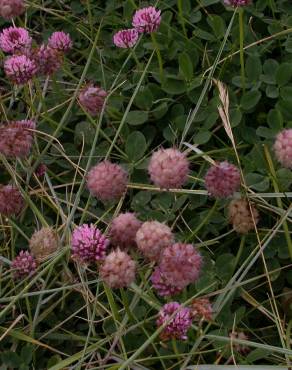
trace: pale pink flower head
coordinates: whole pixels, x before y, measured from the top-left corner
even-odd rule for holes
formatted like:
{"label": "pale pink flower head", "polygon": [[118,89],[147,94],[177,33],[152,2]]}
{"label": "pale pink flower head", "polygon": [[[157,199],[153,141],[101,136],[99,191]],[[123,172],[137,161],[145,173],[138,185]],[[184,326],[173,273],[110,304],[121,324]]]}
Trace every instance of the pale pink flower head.
{"label": "pale pink flower head", "polygon": [[4,52],[13,54],[19,52],[24,52],[30,49],[32,43],[32,39],[26,29],[19,27],[8,27],[10,28],[6,28],[1,32],[0,37],[0,47]]}
{"label": "pale pink flower head", "polygon": [[84,263],[94,263],[95,261],[99,261],[105,258],[106,252],[109,245],[109,241],[102,233],[97,227],[92,224],[91,225],[83,224],[75,229],[72,234],[71,245],[72,258],[79,262]]}
{"label": "pale pink flower head", "polygon": [[185,154],[174,148],[170,148],[168,149],[161,149],[153,153],[149,163],[148,170],[150,177],[154,184],[161,188],[169,189],[172,188],[180,188],[184,185],[187,180],[188,175],[189,171],[189,163],[185,155]]}
{"label": "pale pink flower head", "polygon": [[119,288],[127,287],[131,285],[135,280],[136,268],[136,264],[134,260],[125,252],[118,249],[113,251],[108,255],[106,257],[100,269],[100,274],[101,278],[109,287],[114,289]]}
{"label": "pale pink flower head", "polygon": [[229,335],[231,341],[232,347],[233,345],[234,350],[243,355],[248,355],[246,354],[250,352],[250,348],[246,345],[234,342],[234,340],[243,340],[247,341],[249,339],[247,335],[245,334],[246,333],[233,331]]}
{"label": "pale pink flower head", "polygon": [[40,178],[43,177],[44,177],[44,176],[47,171],[47,166],[45,164],[41,163],[37,168],[35,172],[35,175]]}
{"label": "pale pink flower head", "polygon": [[228,6],[237,7],[247,6],[247,5],[251,4],[252,0],[223,0],[224,4]]}
{"label": "pale pink flower head", "polygon": [[18,16],[22,14],[25,10],[24,0],[0,0],[0,16],[1,16],[6,19],[10,19]]}
{"label": "pale pink flower head", "polygon": [[172,296],[177,294],[181,292],[183,290],[179,288],[171,285],[164,276],[159,266],[157,266],[152,274],[150,279],[152,283],[153,288],[157,291],[158,295],[163,296]]}
{"label": "pale pink flower head", "polygon": [[201,271],[202,263],[202,258],[200,254],[195,247],[191,244],[180,243],[176,243],[164,249],[160,262],[160,268],[163,275],[169,284],[175,287],[182,289],[186,287],[189,284],[196,282],[198,279]]}
{"label": "pale pink flower head", "polygon": [[11,185],[0,185],[0,214],[1,214],[7,217],[16,216],[20,213],[24,206],[24,201],[22,196],[20,192],[15,186]]}
{"label": "pale pink flower head", "polygon": [[22,85],[26,83],[32,79],[36,74],[38,69],[36,64],[34,60],[25,55],[14,55],[7,58],[4,63],[4,70],[7,77],[14,83],[18,85]]}
{"label": "pale pink flower head", "polygon": [[174,237],[170,228],[166,225],[157,221],[147,221],[142,224],[136,235],[136,241],[138,248],[143,254],[144,256],[152,261],[158,262],[162,253],[165,248],[174,243]]}
{"label": "pale pink flower head", "polygon": [[128,178],[128,173],[120,166],[109,161],[105,160],[96,165],[97,166],[92,167],[87,176],[87,186],[92,195],[98,199],[102,201],[109,201],[116,200],[122,196],[126,190],[127,186]]}
{"label": "pale pink flower head", "polygon": [[277,136],[274,145],[274,149],[276,157],[283,167],[290,169],[292,169],[292,128],[290,129],[286,129],[280,132]]}
{"label": "pale pink flower head", "polygon": [[210,195],[216,198],[226,198],[233,195],[235,191],[239,190],[240,184],[240,172],[238,168],[232,164],[226,161],[217,163],[210,167],[206,174],[205,179],[205,185]]}
{"label": "pale pink flower head", "polygon": [[59,32],[54,32],[51,36],[48,41],[48,46],[59,51],[60,52],[67,52],[72,48],[73,44],[71,38],[69,34],[62,31],[57,31]]}
{"label": "pale pink flower head", "polygon": [[28,251],[24,251],[22,250],[17,257],[16,256],[12,262],[11,267],[13,271],[13,274],[14,278],[19,280],[28,277],[32,276],[35,272],[37,267],[37,264],[35,258]]}
{"label": "pale pink flower head", "polygon": [[132,28],[134,29],[121,30],[114,34],[113,39],[114,44],[118,47],[121,48],[131,48],[137,43],[139,35],[136,29]]}
{"label": "pale pink flower head", "polygon": [[34,59],[36,64],[38,68],[38,72],[42,75],[51,75],[58,71],[61,67],[63,62],[63,53],[60,52],[56,49],[51,48],[50,46],[42,44],[35,52],[34,55]]}
{"label": "pale pink flower head", "polygon": [[140,33],[151,33],[155,31],[159,28],[161,21],[161,10],[157,10],[155,7],[151,6],[149,7],[143,8],[136,11],[133,17],[133,20],[132,24],[135,29]]}
{"label": "pale pink flower head", "polygon": [[27,157],[30,153],[33,141],[33,131],[35,128],[35,122],[30,120],[23,120],[21,121],[15,121],[0,125],[0,153],[1,153],[8,157],[13,157],[22,158]]}
{"label": "pale pink flower head", "polygon": [[136,246],[136,242],[135,240],[137,231],[141,227],[142,223],[140,220],[138,220],[134,213],[126,212],[128,213],[122,213],[113,219],[111,224],[109,233],[110,237],[111,243],[123,249],[131,247]]}
{"label": "pale pink flower head", "polygon": [[102,110],[106,96],[107,96],[107,92],[101,88],[92,84],[90,84],[86,86],[80,91],[78,99],[81,106],[88,112],[93,116],[97,116]]}
{"label": "pale pink flower head", "polygon": [[172,339],[185,340],[187,339],[187,332],[191,326],[192,322],[190,309],[181,305],[177,302],[171,302],[164,305],[160,310],[158,315],[157,324],[158,328],[167,322],[168,322],[162,331],[160,335],[162,340],[168,340]]}
{"label": "pale pink flower head", "polygon": [[209,299],[207,298],[197,298],[192,301],[192,302],[190,306],[192,318],[193,320],[198,322],[205,321],[211,321],[212,319],[213,313],[213,309]]}

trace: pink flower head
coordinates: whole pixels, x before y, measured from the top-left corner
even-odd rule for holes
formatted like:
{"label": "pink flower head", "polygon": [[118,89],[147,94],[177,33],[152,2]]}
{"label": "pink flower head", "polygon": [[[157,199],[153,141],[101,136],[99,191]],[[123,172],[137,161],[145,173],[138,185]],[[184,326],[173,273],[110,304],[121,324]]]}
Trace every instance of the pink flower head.
{"label": "pink flower head", "polygon": [[292,128],[290,129],[286,129],[282,131],[277,135],[274,146],[275,155],[282,166],[287,168],[292,169]]}
{"label": "pink flower head", "polygon": [[62,31],[58,31],[60,32],[54,32],[51,36],[48,41],[48,46],[61,52],[67,52],[72,48],[73,44],[69,34]]}
{"label": "pink flower head", "polygon": [[25,10],[24,0],[0,0],[0,16],[1,16],[6,19],[10,19],[18,16],[22,14]]}
{"label": "pink flower head", "polygon": [[191,316],[191,312],[189,308],[184,307],[177,302],[171,302],[164,305],[160,310],[158,315],[157,324],[158,328],[167,322],[168,323],[164,328],[160,335],[162,340],[176,339],[183,340],[187,340],[187,332],[191,326],[192,322]]}
{"label": "pink flower head", "polygon": [[173,188],[178,188],[182,187],[187,180],[188,175],[189,171],[189,163],[185,155],[185,154],[174,148],[170,148],[168,149],[161,149],[153,153],[149,163],[148,170],[150,177],[154,184],[162,188],[168,189]]}
{"label": "pink flower head", "polygon": [[101,88],[92,84],[90,84],[86,86],[80,91],[78,99],[81,106],[93,116],[95,116],[99,113],[100,113],[103,107],[105,99],[107,95],[107,92]]}
{"label": "pink flower head", "polygon": [[43,177],[47,171],[47,166],[45,164],[41,163],[37,168],[35,172],[36,176],[39,177]]}
{"label": "pink flower head", "polygon": [[250,348],[248,346],[238,343],[234,342],[234,340],[243,340],[247,341],[249,339],[247,335],[245,334],[246,333],[233,331],[229,335],[231,341],[232,347],[233,345],[234,350],[243,355],[248,355],[246,354],[250,352]]}
{"label": "pink flower head", "polygon": [[182,289],[191,283],[195,282],[199,277],[201,271],[202,261],[202,257],[196,249],[192,244],[176,243],[164,249],[162,256],[161,255],[160,268],[162,273],[167,282],[173,286]]}
{"label": "pink flower head", "polygon": [[0,37],[0,47],[4,52],[13,54],[17,52],[24,52],[30,48],[31,47],[32,39],[29,35],[28,31],[26,29],[19,27],[8,27],[10,28],[6,28],[1,32]]}
{"label": "pink flower head", "polygon": [[22,85],[26,83],[32,79],[35,75],[37,71],[37,66],[33,60],[25,55],[14,55],[7,58],[4,63],[4,69],[7,77],[14,83],[18,85]]}
{"label": "pink flower head", "polygon": [[105,258],[107,248],[109,245],[109,241],[102,233],[97,227],[92,224],[91,225],[83,224],[75,229],[72,234],[71,246],[72,252],[72,258],[84,263],[89,263],[101,260]]}
{"label": "pink flower head", "polygon": [[143,8],[136,11],[134,15],[132,24],[135,29],[140,33],[151,33],[157,30],[158,29],[161,22],[161,11],[156,9],[156,8],[151,6],[149,7]]}
{"label": "pink flower head", "polygon": [[128,212],[126,213],[122,213],[113,219],[110,228],[110,239],[113,244],[121,248],[128,248],[137,245],[135,240],[137,231],[141,226],[142,224],[133,213]]}
{"label": "pink flower head", "polygon": [[35,128],[35,122],[30,120],[23,120],[21,121],[14,121],[9,123],[5,125],[0,125],[0,152],[6,156],[11,157],[23,158],[28,156],[30,152],[32,146],[33,140],[33,131]]}
{"label": "pink flower head", "polygon": [[127,186],[128,176],[127,172],[120,166],[106,160],[101,162],[92,168],[89,172],[87,176],[87,186],[92,195],[96,197],[102,201],[107,201],[116,200],[121,197],[126,190]]}
{"label": "pink flower head", "polygon": [[183,290],[179,288],[171,285],[168,282],[165,278],[161,269],[159,266],[157,266],[151,276],[151,280],[153,287],[157,292],[160,296],[172,296],[177,294],[181,292]]}
{"label": "pink flower head", "polygon": [[12,262],[11,266],[13,270],[13,274],[15,279],[22,279],[31,276],[35,273],[37,266],[37,264],[34,258],[28,251],[23,251],[22,249],[19,254]]}
{"label": "pink flower head", "polygon": [[24,206],[24,201],[22,196],[20,192],[15,186],[11,185],[0,185],[0,213],[7,217],[16,216],[20,213]]}
{"label": "pink flower head", "polygon": [[132,28],[134,29],[121,30],[114,34],[113,39],[114,44],[118,47],[121,48],[130,48],[134,46],[137,43],[139,35],[136,29]]}
{"label": "pink flower head", "polygon": [[209,299],[207,298],[195,298],[191,304],[191,311],[192,319],[197,322],[202,321],[211,321],[212,319],[213,313],[213,309]]}
{"label": "pink flower head", "polygon": [[36,64],[38,68],[39,73],[43,75],[51,75],[58,71],[62,65],[63,61],[63,56],[61,52],[60,52],[56,49],[54,49],[49,46],[43,44],[40,47],[34,54],[34,59]]}
{"label": "pink flower head", "polygon": [[225,5],[235,7],[247,6],[248,5],[253,1],[251,0],[223,0]]}
{"label": "pink flower head", "polygon": [[210,167],[206,174],[205,179],[205,185],[210,195],[217,198],[225,198],[233,195],[235,191],[239,190],[240,184],[240,172],[238,168],[232,164],[226,161],[220,162]]}

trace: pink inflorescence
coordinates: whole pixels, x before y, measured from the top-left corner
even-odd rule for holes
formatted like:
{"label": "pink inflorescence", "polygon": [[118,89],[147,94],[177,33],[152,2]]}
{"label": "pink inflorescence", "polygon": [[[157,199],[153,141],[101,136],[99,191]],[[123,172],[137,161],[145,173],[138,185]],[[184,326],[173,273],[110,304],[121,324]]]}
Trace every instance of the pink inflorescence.
{"label": "pink inflorescence", "polygon": [[101,88],[92,84],[90,84],[86,86],[80,91],[78,99],[81,106],[93,116],[95,116],[99,113],[100,113],[103,107],[105,99],[107,95],[107,92]]}
{"label": "pink inflorescence", "polygon": [[276,157],[281,164],[282,166],[287,168],[292,169],[292,128],[290,129],[286,129],[280,132],[277,136],[274,145],[274,149]]}
{"label": "pink inflorescence", "polygon": [[197,322],[202,321],[211,321],[212,319],[213,313],[213,309],[210,300],[207,298],[196,298],[191,304],[190,308],[191,310],[192,319]]}
{"label": "pink inflorescence", "polygon": [[208,169],[205,178],[205,185],[210,195],[217,198],[225,198],[233,195],[235,191],[239,190],[240,184],[240,172],[238,168],[232,164],[226,161],[217,163]]}
{"label": "pink inflorescence", "polygon": [[0,185],[0,214],[2,214],[7,217],[9,217],[15,215],[15,216],[19,214],[23,208],[24,204],[24,201],[22,196],[20,192],[15,186],[11,185]]}
{"label": "pink inflorescence", "polygon": [[99,229],[92,224],[91,225],[83,224],[75,229],[72,234],[71,246],[72,252],[72,258],[79,262],[88,263],[92,263],[101,260],[105,258],[107,248],[109,245],[109,241],[102,233]]}
{"label": "pink inflorescence", "polygon": [[132,24],[135,29],[140,33],[151,33],[157,30],[158,29],[161,22],[161,11],[156,9],[156,8],[151,6],[149,7],[143,8],[136,11],[133,17],[133,20]]}
{"label": "pink inflorescence", "polygon": [[34,257],[27,251],[20,251],[19,255],[12,261],[11,267],[13,270],[13,274],[15,279],[20,279],[25,278],[31,276],[35,273],[37,266],[37,264]]}
{"label": "pink inflorescence", "polygon": [[252,0],[223,0],[225,5],[231,6],[233,7],[237,7],[246,6],[250,4],[251,4]]}
{"label": "pink inflorescence", "polygon": [[130,48],[134,46],[137,43],[139,35],[136,29],[129,29],[125,30],[121,30],[114,34],[113,39],[114,44],[118,47],[121,48]]}
{"label": "pink inflorescence", "polygon": [[50,46],[42,44],[37,50],[34,54],[34,60],[38,68],[38,72],[42,75],[51,75],[58,71],[62,65],[63,61],[63,54],[56,49],[50,47]]}
{"label": "pink inflorescence", "polygon": [[30,120],[23,120],[21,121],[16,121],[5,124],[0,125],[0,153],[4,154],[5,156],[23,158],[29,155],[32,146],[33,140],[33,131],[35,128],[35,122]]}
{"label": "pink inflorescence", "polygon": [[164,250],[160,261],[160,268],[164,276],[168,283],[175,287],[182,289],[191,283],[195,282],[199,277],[201,269],[202,263],[202,258],[200,254],[192,244],[179,243],[175,243]]}
{"label": "pink inflorescence", "polygon": [[10,19],[18,16],[22,14],[25,10],[24,0],[0,0],[0,16],[1,16],[6,19]]}
{"label": "pink inflorescence", "polygon": [[174,148],[167,149],[161,149],[153,153],[148,167],[148,171],[151,179],[154,183],[156,185],[162,188],[168,189],[173,188],[178,188],[182,187],[187,180],[188,175],[189,171],[189,163],[185,155],[185,154]]}
{"label": "pink inflorescence", "polygon": [[38,69],[35,61],[25,55],[14,55],[7,58],[4,63],[4,69],[7,76],[12,82],[18,85],[24,84],[31,80],[35,75]]}
{"label": "pink inflorescence", "polygon": [[57,31],[59,32],[54,32],[50,37],[48,41],[48,46],[61,52],[67,52],[72,48],[73,44],[71,38],[69,34],[62,31]]}
{"label": "pink inflorescence", "polygon": [[160,296],[172,296],[177,294],[181,292],[183,290],[168,283],[168,282],[165,278],[161,269],[159,266],[157,266],[151,276],[151,280],[153,288],[155,289]]}
{"label": "pink inflorescence", "polygon": [[19,27],[8,27],[10,28],[6,28],[1,32],[0,37],[0,47],[4,52],[13,54],[19,52],[24,52],[30,49],[32,43],[32,39],[26,29]]}
{"label": "pink inflorescence", "polygon": [[187,339],[187,332],[191,326],[192,322],[191,316],[191,312],[189,308],[184,307],[177,302],[171,302],[164,305],[160,310],[158,315],[157,324],[158,328],[167,322],[168,322],[162,331],[160,335],[161,339],[164,340],[174,339],[185,340]]}
{"label": "pink inflorescence", "polygon": [[115,200],[122,196],[126,190],[128,178],[128,174],[122,167],[106,160],[101,162],[92,168],[89,172],[87,176],[87,186],[92,195],[96,197],[102,201],[106,201]]}
{"label": "pink inflorescence", "polygon": [[136,245],[135,237],[136,239],[136,234],[142,223],[137,218],[133,213],[128,212],[126,213],[122,213],[113,219],[110,228],[110,232],[109,232],[111,243],[121,248],[128,248]]}

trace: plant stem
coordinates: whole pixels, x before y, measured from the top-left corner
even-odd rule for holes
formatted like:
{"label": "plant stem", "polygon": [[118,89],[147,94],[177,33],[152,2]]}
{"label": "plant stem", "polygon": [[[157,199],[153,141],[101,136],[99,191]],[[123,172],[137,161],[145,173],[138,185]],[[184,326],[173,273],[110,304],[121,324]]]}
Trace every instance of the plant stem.
{"label": "plant stem", "polygon": [[157,42],[156,37],[154,33],[151,33],[152,43],[153,41],[154,46],[157,56],[159,67],[159,72],[161,83],[164,81],[164,76],[163,63],[162,58],[159,47]]}
{"label": "plant stem", "polygon": [[243,91],[245,91],[245,73],[244,54],[244,25],[243,18],[244,12],[243,8],[240,8],[239,11],[239,18],[240,44],[240,55],[241,73],[241,82]]}

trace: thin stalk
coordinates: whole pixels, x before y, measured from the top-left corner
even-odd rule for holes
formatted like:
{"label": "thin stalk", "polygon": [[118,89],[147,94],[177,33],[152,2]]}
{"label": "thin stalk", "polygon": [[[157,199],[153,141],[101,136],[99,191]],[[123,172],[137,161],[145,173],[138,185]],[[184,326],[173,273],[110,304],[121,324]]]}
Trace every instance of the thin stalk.
{"label": "thin stalk", "polygon": [[241,8],[239,10],[239,26],[240,46],[240,54],[241,74],[241,82],[243,91],[245,91],[245,72],[244,53],[244,10],[245,9]]}
{"label": "thin stalk", "polygon": [[156,37],[154,33],[151,33],[151,37],[152,41],[153,42],[157,57],[159,66],[159,72],[161,83],[164,81],[164,75],[163,62],[160,50],[157,41]]}

